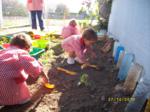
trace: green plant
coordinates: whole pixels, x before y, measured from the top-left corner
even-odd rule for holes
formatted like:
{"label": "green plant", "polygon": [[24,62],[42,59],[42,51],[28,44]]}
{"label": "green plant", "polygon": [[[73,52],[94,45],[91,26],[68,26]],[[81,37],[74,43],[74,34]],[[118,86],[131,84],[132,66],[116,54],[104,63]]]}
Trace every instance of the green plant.
{"label": "green plant", "polygon": [[90,85],[89,81],[89,77],[88,74],[84,73],[82,75],[81,73],[80,80],[78,83],[79,87],[81,85],[89,86]]}
{"label": "green plant", "polygon": [[[98,31],[101,29],[107,29],[108,25],[109,17],[111,9],[112,0],[94,0],[96,1],[88,0],[83,0],[82,6],[79,12],[79,14],[85,15],[84,18],[84,19],[88,19],[89,21],[89,26],[94,26],[94,28],[97,32]],[[96,23],[95,25],[95,21],[96,19]]]}
{"label": "green plant", "polygon": [[10,40],[8,40],[10,39],[4,36],[2,37],[0,37],[0,45],[4,44],[5,43],[9,43]]}
{"label": "green plant", "polygon": [[94,20],[98,19],[99,15],[99,6],[98,8],[99,5],[97,1],[95,0],[94,2],[90,0],[84,0],[82,4],[82,6],[79,12],[79,14],[80,14],[84,15],[82,14],[86,15],[83,17],[88,20],[89,20],[88,23],[88,25],[92,25],[94,21]]}

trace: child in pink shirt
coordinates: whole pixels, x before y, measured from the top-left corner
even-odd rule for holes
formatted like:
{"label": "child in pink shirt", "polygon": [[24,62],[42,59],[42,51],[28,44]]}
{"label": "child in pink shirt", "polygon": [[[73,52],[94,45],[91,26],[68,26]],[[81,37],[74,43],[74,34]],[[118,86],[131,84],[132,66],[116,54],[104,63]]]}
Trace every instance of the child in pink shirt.
{"label": "child in pink shirt", "polygon": [[63,38],[66,38],[72,35],[76,35],[80,33],[77,27],[76,28],[77,25],[76,20],[72,19],[69,23],[69,25],[64,27],[63,28],[61,34]]}
{"label": "child in pink shirt", "polygon": [[44,0],[27,0],[27,7],[31,14],[31,21],[32,29],[37,29],[37,18],[39,23],[39,24],[41,32],[43,29],[44,31],[44,26],[43,17],[42,19],[43,12]]}
{"label": "child in pink shirt", "polygon": [[75,60],[79,62],[80,63],[84,63],[87,61],[84,58],[84,52],[86,52],[86,50],[92,46],[97,40],[97,36],[96,32],[92,29],[90,28],[86,28],[88,29],[85,29],[81,37],[81,35],[73,35],[63,40],[62,45],[62,47],[65,51],[66,52],[68,53],[68,57],[67,62],[69,64],[74,64],[75,62]]}
{"label": "child in pink shirt", "polygon": [[22,34],[18,34],[12,38],[10,45],[8,48],[0,51],[0,86],[1,84],[0,91],[0,105],[12,105],[21,104],[26,102],[30,100],[31,97],[30,92],[27,86],[26,81],[29,75],[35,78],[39,76],[40,75],[42,71],[42,67],[40,63],[35,59],[29,55],[29,53],[31,46],[31,39],[28,35]]}

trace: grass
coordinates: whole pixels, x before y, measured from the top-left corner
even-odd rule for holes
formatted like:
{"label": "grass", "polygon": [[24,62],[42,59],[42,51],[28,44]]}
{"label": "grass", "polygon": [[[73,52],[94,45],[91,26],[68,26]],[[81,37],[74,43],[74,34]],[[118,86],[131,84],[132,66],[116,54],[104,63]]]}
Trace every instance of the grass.
{"label": "grass", "polygon": [[[28,17],[4,17],[3,20],[3,26],[4,28],[11,27],[22,26],[31,24],[30,23],[30,18]],[[65,25],[69,23],[68,22],[71,20],[69,19],[44,19],[44,22],[46,26],[60,26],[60,27]],[[90,23],[90,20],[77,20],[77,23],[82,24],[80,23],[85,23],[86,24]],[[96,19],[95,22],[93,23],[96,23]]]}

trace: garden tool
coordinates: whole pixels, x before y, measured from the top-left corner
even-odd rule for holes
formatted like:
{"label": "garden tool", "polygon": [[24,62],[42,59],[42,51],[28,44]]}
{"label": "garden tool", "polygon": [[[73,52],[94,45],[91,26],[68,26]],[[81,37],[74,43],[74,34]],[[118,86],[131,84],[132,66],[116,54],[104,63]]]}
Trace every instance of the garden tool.
{"label": "garden tool", "polygon": [[46,88],[51,89],[55,88],[55,85],[54,84],[46,83],[44,85]]}
{"label": "garden tool", "polygon": [[77,73],[73,71],[68,70],[60,67],[57,67],[57,70],[63,72],[64,72],[69,75],[76,75]]}
{"label": "garden tool", "polygon": [[95,69],[99,71],[103,70],[104,69],[106,68],[103,66],[99,66],[91,64],[82,64],[81,67],[81,69],[86,69],[84,68],[90,67]]}
{"label": "garden tool", "polygon": [[54,84],[50,84],[48,78],[43,71],[42,73],[41,73],[43,77],[42,78],[44,81],[44,87],[47,87],[45,88],[51,89],[55,88],[55,85]]}
{"label": "garden tool", "polygon": [[95,65],[91,64],[82,64],[81,66],[81,70],[82,69],[89,67],[97,69],[99,69],[99,67]]}

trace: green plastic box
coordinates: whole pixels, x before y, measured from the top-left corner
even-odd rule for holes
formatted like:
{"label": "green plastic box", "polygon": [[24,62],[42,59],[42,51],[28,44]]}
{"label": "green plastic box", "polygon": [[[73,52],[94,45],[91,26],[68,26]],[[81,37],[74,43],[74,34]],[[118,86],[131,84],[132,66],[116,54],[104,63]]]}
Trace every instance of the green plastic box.
{"label": "green plastic box", "polygon": [[4,47],[0,46],[0,50],[4,49],[2,48]]}
{"label": "green plastic box", "polygon": [[31,52],[29,54],[33,57],[38,60],[40,58],[41,54],[45,52],[45,49],[44,49],[33,47]]}

